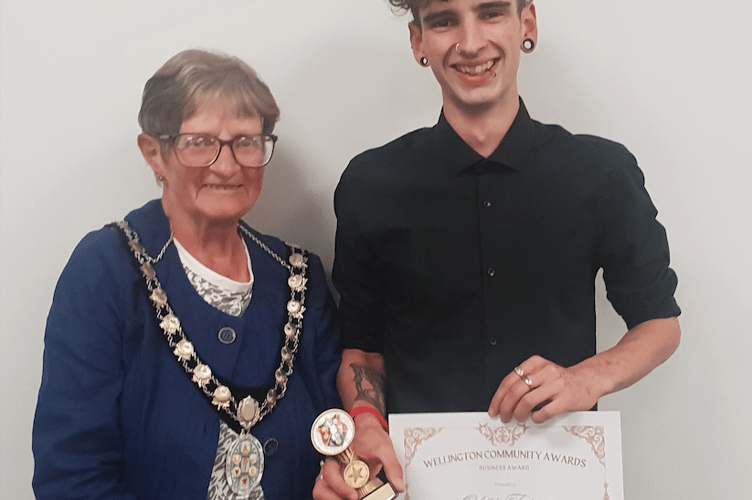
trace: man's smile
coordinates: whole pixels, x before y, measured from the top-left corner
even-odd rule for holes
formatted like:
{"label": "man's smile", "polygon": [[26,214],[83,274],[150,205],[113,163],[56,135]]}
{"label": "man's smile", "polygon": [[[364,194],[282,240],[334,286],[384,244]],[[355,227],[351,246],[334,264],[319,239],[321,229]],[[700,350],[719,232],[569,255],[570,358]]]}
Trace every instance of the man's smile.
{"label": "man's smile", "polygon": [[490,70],[496,63],[499,59],[493,59],[484,63],[472,65],[468,64],[453,64],[452,67],[461,73],[468,75],[478,75],[485,72]]}

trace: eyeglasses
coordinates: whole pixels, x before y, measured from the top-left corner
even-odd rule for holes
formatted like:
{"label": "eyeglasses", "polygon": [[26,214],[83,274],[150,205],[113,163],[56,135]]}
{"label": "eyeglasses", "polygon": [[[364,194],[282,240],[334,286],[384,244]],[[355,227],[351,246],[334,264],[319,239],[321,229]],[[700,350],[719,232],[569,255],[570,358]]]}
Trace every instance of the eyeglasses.
{"label": "eyeglasses", "polygon": [[271,159],[276,141],[278,136],[272,134],[250,135],[240,135],[226,141],[221,140],[213,135],[205,134],[181,134],[177,135],[162,135],[158,138],[163,141],[172,141],[178,162],[187,167],[207,167],[215,163],[219,156],[223,146],[229,145],[236,162],[243,167],[252,168],[258,168],[267,165]]}

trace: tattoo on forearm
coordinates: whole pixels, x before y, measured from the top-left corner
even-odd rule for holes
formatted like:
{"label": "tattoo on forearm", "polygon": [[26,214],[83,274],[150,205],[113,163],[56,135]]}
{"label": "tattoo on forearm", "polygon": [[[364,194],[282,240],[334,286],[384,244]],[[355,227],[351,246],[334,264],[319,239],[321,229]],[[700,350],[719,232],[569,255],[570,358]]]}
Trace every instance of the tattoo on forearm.
{"label": "tattoo on forearm", "polygon": [[354,373],[354,381],[357,393],[354,401],[364,401],[374,406],[382,415],[386,415],[385,394],[385,379],[377,372],[367,367],[353,363],[350,366]]}

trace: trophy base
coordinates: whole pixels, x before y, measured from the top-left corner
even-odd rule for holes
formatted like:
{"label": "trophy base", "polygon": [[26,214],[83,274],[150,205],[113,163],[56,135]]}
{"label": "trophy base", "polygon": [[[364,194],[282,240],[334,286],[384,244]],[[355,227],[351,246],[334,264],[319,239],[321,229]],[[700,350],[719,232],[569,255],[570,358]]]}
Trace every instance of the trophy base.
{"label": "trophy base", "polygon": [[388,482],[383,484],[374,490],[362,497],[361,496],[361,500],[393,500],[397,495],[394,491],[390,484]]}

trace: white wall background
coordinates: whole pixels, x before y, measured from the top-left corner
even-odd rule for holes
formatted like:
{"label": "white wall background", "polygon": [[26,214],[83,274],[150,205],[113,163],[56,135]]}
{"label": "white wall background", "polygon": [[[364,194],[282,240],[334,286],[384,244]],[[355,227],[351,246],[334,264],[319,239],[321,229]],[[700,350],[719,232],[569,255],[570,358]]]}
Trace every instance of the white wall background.
{"label": "white wall background", "polygon": [[[0,2],[1,107],[0,182],[0,498],[32,499],[31,427],[41,371],[44,323],[57,278],[75,244],[87,232],[122,216],[160,193],[136,147],[137,117],[143,84],[163,62],[182,49],[196,47],[218,48],[247,60],[269,84],[282,110],[279,149],[267,172],[265,192],[248,218],[256,227],[313,249],[330,269],[335,225],[331,197],[340,173],[351,156],[436,120],[440,104],[437,84],[411,59],[405,18],[393,17],[384,0],[317,2],[309,0],[131,0],[127,2],[6,0]],[[533,116],[544,122],[558,122],[572,131],[592,133],[621,141],[638,157],[672,244],[673,265],[681,279],[677,297],[683,309],[683,344],[675,356],[643,382],[602,402],[602,408],[622,411],[625,491],[629,500],[743,498],[751,491],[752,385],[750,381],[752,248],[752,93],[752,3],[747,1],[635,0],[630,2],[537,0],[541,36],[538,50],[524,58],[519,87]],[[599,304],[602,347],[613,345],[624,328],[604,299]]]}

